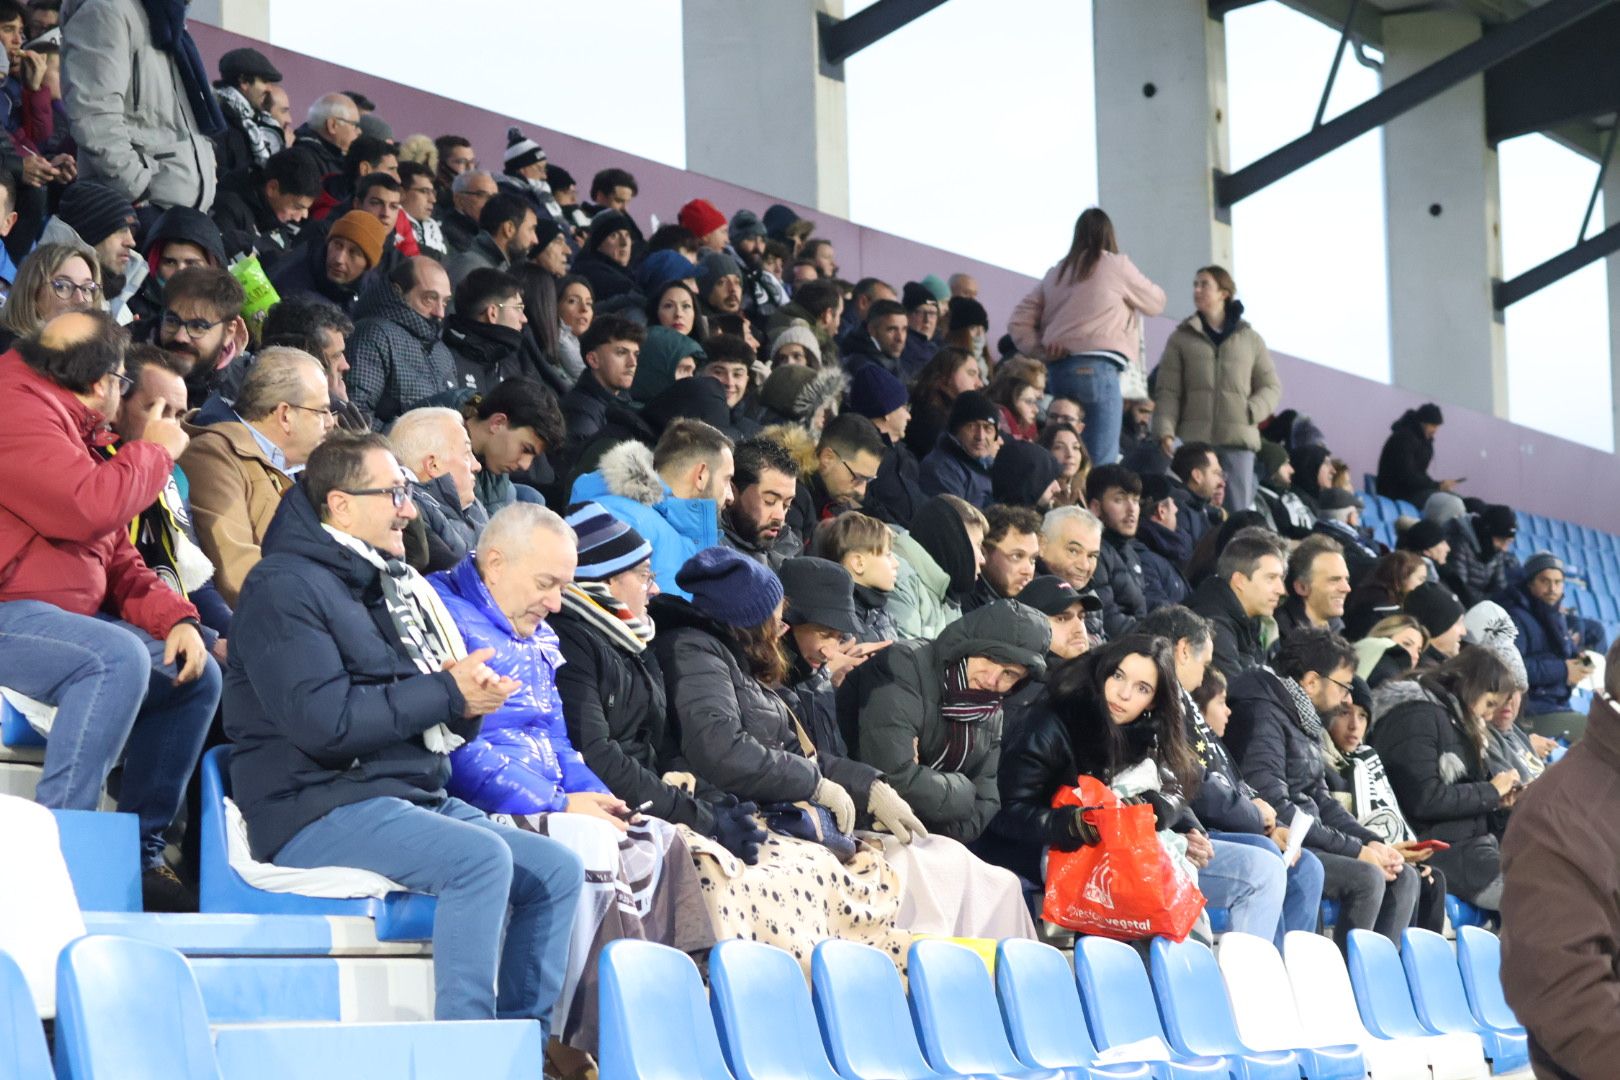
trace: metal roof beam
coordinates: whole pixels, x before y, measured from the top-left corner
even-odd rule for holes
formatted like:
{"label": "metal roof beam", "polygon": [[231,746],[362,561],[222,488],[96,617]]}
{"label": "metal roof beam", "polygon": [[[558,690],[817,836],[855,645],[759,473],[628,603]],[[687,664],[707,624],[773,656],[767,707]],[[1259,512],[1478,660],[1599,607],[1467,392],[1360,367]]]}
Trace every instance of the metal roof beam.
{"label": "metal roof beam", "polygon": [[1617,224],[1508,281],[1495,283],[1493,289],[1494,302],[1497,310],[1503,310],[1593,262],[1620,251],[1620,224]]}
{"label": "metal roof beam", "polygon": [[822,12],[819,17],[824,62],[834,66],[943,4],[947,0],[878,0],[853,16],[840,20]]}

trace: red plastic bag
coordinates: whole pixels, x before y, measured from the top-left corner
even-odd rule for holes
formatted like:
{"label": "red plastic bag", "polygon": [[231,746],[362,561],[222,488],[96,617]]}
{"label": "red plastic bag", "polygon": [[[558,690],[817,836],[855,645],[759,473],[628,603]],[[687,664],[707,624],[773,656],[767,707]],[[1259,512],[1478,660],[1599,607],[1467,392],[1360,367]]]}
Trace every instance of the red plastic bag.
{"label": "red plastic bag", "polygon": [[1154,809],[1147,804],[1124,805],[1115,793],[1095,777],[1080,776],[1076,786],[1062,789],[1053,797],[1053,807],[1078,806],[1103,839],[1099,843],[1068,852],[1049,850],[1043,915],[1046,920],[1076,932],[1128,941],[1159,935],[1184,941],[1206,903],[1194,881],[1172,861],[1157,835]]}

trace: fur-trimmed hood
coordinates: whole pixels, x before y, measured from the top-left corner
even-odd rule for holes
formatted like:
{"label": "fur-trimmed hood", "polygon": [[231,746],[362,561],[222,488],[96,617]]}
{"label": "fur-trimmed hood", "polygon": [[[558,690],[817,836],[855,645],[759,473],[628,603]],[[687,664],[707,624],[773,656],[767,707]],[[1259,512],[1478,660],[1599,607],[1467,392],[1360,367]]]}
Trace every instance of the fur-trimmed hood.
{"label": "fur-trimmed hood", "polygon": [[1417,679],[1408,677],[1388,681],[1373,690],[1373,714],[1369,728],[1374,725],[1397,706],[1415,701],[1425,701],[1444,708],[1445,706],[1419,683]]}
{"label": "fur-trimmed hood", "polygon": [[818,470],[816,440],[805,427],[799,424],[786,423],[772,425],[762,429],[760,435],[778,444],[788,451],[797,466],[799,481],[808,481]]}
{"label": "fur-trimmed hood", "polygon": [[827,404],[841,402],[848,387],[848,377],[837,366],[813,369],[799,365],[789,365],[775,370],[760,391],[760,402],[778,416],[806,425],[811,424]]}
{"label": "fur-trimmed hood", "polygon": [[600,460],[597,468],[609,493],[652,507],[668,498],[670,491],[657,473],[653,463],[653,451],[641,442],[627,441],[607,451]]}

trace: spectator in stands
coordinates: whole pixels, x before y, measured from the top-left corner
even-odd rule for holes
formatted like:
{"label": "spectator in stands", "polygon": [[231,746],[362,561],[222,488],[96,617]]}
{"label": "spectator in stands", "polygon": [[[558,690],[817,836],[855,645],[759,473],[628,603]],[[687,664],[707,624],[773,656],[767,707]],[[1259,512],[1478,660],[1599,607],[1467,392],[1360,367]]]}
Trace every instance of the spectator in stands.
{"label": "spectator in stands", "polygon": [[839,564],[850,574],[853,583],[852,600],[858,628],[854,639],[863,644],[898,640],[900,630],[888,609],[888,600],[896,585],[900,563],[894,551],[894,534],[878,519],[856,511],[850,511],[818,524],[810,545],[810,553],[818,558]]}
{"label": "spectator in stands", "polygon": [[107,308],[125,324],[132,319],[125,309],[128,299],[138,289],[146,270],[137,253],[133,230],[137,222],[133,206],[121,195],[110,188],[95,182],[77,181],[64,190],[55,216],[48,221],[41,235],[41,243],[76,245],[93,252],[100,267],[100,279]]}
{"label": "spectator in stands", "polygon": [[424,574],[449,570],[461,564],[474,551],[490,517],[476,498],[476,476],[480,468],[461,414],[450,407],[417,407],[400,416],[390,428],[387,436],[397,458],[410,476],[411,497],[424,528],[427,549]]}
{"label": "spectator in stands", "polygon": [[1173,497],[1171,483],[1167,476],[1152,475],[1141,478],[1140,508],[1137,529],[1132,546],[1143,572],[1142,589],[1149,612],[1171,605],[1184,605],[1190,600],[1192,590],[1183,576],[1182,568],[1191,560],[1192,546],[1176,528],[1179,509]]}
{"label": "spectator in stands", "polygon": [[742,311],[743,293],[741,268],[732,256],[723,252],[708,252],[699,261],[696,271],[697,279],[705,313],[711,315],[737,314]]}
{"label": "spectator in stands", "polygon": [[913,378],[928,362],[939,347],[934,340],[940,322],[941,304],[927,288],[916,283],[907,283],[902,290],[902,305],[905,309],[907,326],[904,347],[899,358],[900,373],[907,378]]}
{"label": "spectator in stands", "polygon": [[702,350],[704,361],[701,367],[701,373],[719,382],[724,389],[730,425],[734,430],[752,433],[758,430],[758,426],[748,414],[750,410],[747,398],[750,387],[750,377],[758,355],[744,338],[718,332],[705,340]]}
{"label": "spectator in stands", "polygon": [[524,355],[524,327],[528,324],[519,279],[496,269],[479,268],[470,272],[454,290],[454,311],[444,317],[443,339],[454,360],[457,385],[485,394],[507,379],[538,374]]}
{"label": "spectator in stands", "polygon": [[1445,537],[1449,544],[1448,558],[1440,568],[1442,580],[1466,608],[1499,594],[1507,587],[1509,558],[1507,554],[1517,533],[1516,515],[1510,507],[1492,503],[1478,512],[1455,518],[1447,523]]}
{"label": "spectator in stands", "polygon": [[1111,220],[1100,208],[1090,208],[1077,219],[1069,252],[1018,305],[1009,321],[1009,331],[1021,353],[1049,361],[1051,392],[1079,399],[1091,420],[1085,434],[1087,448],[1094,462],[1105,464],[1118,460],[1121,407],[1118,375],[1138,352],[1140,317],[1160,314],[1166,302],[1163,290],[1143,276],[1118,248]]}
{"label": "spectator in stands", "polygon": [[187,438],[177,421],[163,418],[164,402],[153,401],[140,438],[109,459],[95,452],[103,424],[116,416],[126,378],[122,372],[126,338],[110,317],[97,311],[60,314],[0,359],[0,383],[9,415],[0,437],[0,539],[8,568],[0,593],[0,630],[8,641],[0,662],[0,683],[56,710],[36,799],[50,808],[96,810],[108,773],[121,759],[128,762],[118,799],[119,809],[139,817],[144,904],[151,910],[184,910],[195,901],[164,862],[165,832],[175,815],[219,699],[220,676],[200,634],[197,609],[147,567],[129,538],[130,521],[164,491]]}
{"label": "spectator in stands", "polygon": [[1577,738],[1584,726],[1585,717],[1570,710],[1570,689],[1591,674],[1593,667],[1574,641],[1561,608],[1565,587],[1565,568],[1561,559],[1547,552],[1538,552],[1525,562],[1523,580],[1498,594],[1495,601],[1507,610],[1517,630],[1516,645],[1523,658],[1529,684],[1524,703],[1526,724],[1537,733],[1554,736],[1573,731]]}
{"label": "spectator in stands", "polygon": [[443,262],[447,259],[449,252],[441,224],[433,216],[435,208],[435,190],[432,171],[427,165],[405,160],[399,167],[402,201],[401,208],[405,216],[403,224],[408,226],[420,252]]}
{"label": "spectator in stands", "polygon": [[1140,516],[1141,481],[1137,475],[1121,466],[1111,465],[1094,468],[1087,480],[1087,506],[1105,527],[1096,575],[1106,586],[1111,598],[1105,598],[1105,626],[1110,637],[1117,637],[1149,611],[1143,588],[1143,573],[1138,548],[1133,545]]}
{"label": "spectator in stands", "polygon": [[1397,549],[1418,554],[1427,565],[1427,580],[1436,581],[1441,580],[1440,569],[1448,560],[1450,549],[1443,526],[1425,519],[1414,521],[1398,536]]}
{"label": "spectator in stands", "polygon": [[[1366,636],[1371,627],[1379,621],[1402,612],[1406,596],[1428,579],[1424,559],[1408,551],[1395,551],[1382,558],[1361,584],[1350,595],[1344,606],[1344,629],[1338,631],[1354,641]],[[1311,537],[1312,542],[1326,537]]]}
{"label": "spectator in stands", "polygon": [[267,346],[283,338],[301,338],[305,344],[299,346],[322,362],[326,372],[334,409],[346,431],[370,427],[349,401],[345,374],[349,368],[346,352],[348,338],[355,330],[352,321],[338,308],[322,300],[307,297],[282,300],[274,306],[265,318],[262,341]]}
{"label": "spectator in stands", "polygon": [[617,316],[605,315],[591,321],[580,341],[585,370],[572,389],[561,401],[570,446],[575,447],[574,456],[592,441],[614,417],[634,407],[629,392],[634,380],[645,332],[638,324]]}
{"label": "spectator in stands", "polygon": [[565,218],[546,179],[547,156],[544,150],[517,127],[508,127],[506,134],[507,141],[503,154],[503,170],[497,181],[501,189],[520,198],[540,216],[563,224]]}
{"label": "spectator in stands", "polygon": [[[1421,662],[1428,645],[1428,635],[1422,624],[1412,615],[1404,613],[1385,617],[1374,624],[1363,639],[1355,643],[1359,656],[1364,657],[1358,665],[1358,672],[1374,689],[1392,676],[1404,674]],[[1397,667],[1380,662],[1385,658],[1384,650],[1398,648],[1404,657],[1392,657],[1399,662]]]}
{"label": "spectator in stands", "polygon": [[766,436],[755,436],[736,443],[733,451],[734,471],[732,482],[735,497],[721,514],[721,543],[775,570],[787,559],[803,554],[806,541],[785,522],[796,491],[798,468],[793,456],[782,444]]}
{"label": "spectator in stands", "polygon": [[1042,429],[1038,444],[1047,450],[1058,464],[1058,492],[1052,503],[1060,506],[1083,505],[1085,484],[1092,466],[1085,450],[1080,428],[1066,422],[1049,421]]}
{"label": "spectator in stands", "polygon": [[[62,20],[62,56],[64,104],[79,155],[79,178],[107,186],[124,200],[166,207],[180,205],[206,211],[213,202],[217,169],[211,137],[225,133],[225,121],[210,88],[200,55],[185,26],[185,8],[168,5],[152,10],[134,0],[84,0],[68,10]],[[152,148],[168,148],[164,154],[151,154]]]}
{"label": "spectator in stands", "polygon": [[146,262],[148,271],[139,290],[130,301],[130,308],[138,320],[152,318],[161,312],[163,305],[163,287],[177,272],[196,267],[224,269],[226,261],[220,230],[207,215],[187,207],[174,207],[163,212],[147,231],[139,250]]}
{"label": "spectator in stands", "polygon": [[1044,388],[1044,370],[1039,383],[1027,377],[1009,363],[999,368],[985,391],[985,396],[998,405],[1000,412],[1000,429],[1003,439],[1033,441],[1039,436],[1039,417],[1040,401]]}
{"label": "spectator in stands", "polygon": [[846,336],[852,333],[861,333],[872,304],[879,300],[897,301],[899,297],[890,285],[878,278],[868,277],[855,283],[850,300],[843,313],[838,332],[841,346]]}
{"label": "spectator in stands", "polygon": [[954,494],[981,508],[989,504],[992,491],[991,466],[1000,446],[997,430],[1000,410],[986,397],[978,391],[965,391],[957,395],[951,406],[946,430],[941,432],[934,447],[921,461],[919,480],[924,492],[932,495]]}
{"label": "spectator in stands", "polygon": [[888,606],[902,638],[933,638],[961,615],[962,606],[976,586],[983,560],[982,544],[989,525],[980,509],[955,496],[943,495],[925,501],[914,516],[910,534],[895,534],[894,550],[900,561],[896,581]]}
{"label": "spectator in stands", "polygon": [[585,278],[571,274],[557,280],[558,348],[561,366],[577,380],[585,368],[580,343],[593,322],[595,313],[595,299],[592,287]]}
{"label": "spectator in stands", "polygon": [[1088,632],[1099,641],[1106,639],[1105,619],[1108,603],[1102,596],[1107,584],[1096,581],[1095,574],[1099,563],[1103,528],[1101,521],[1087,509],[1077,506],[1056,508],[1047,512],[1042,521],[1040,556],[1036,573],[1055,575],[1075,589],[1079,594],[1097,597],[1099,604],[1097,612],[1087,611]]}
{"label": "spectator in stands", "polygon": [[684,419],[670,423],[652,450],[634,441],[616,446],[602,457],[596,471],[582,476],[573,484],[572,502],[593,501],[633,527],[654,546],[653,567],[661,591],[685,596],[675,579],[689,557],[719,543],[719,517],[732,500],[733,464],[732,441],[706,422]]}
{"label": "spectator in stands", "polygon": [[1265,665],[1270,646],[1263,620],[1271,619],[1285,594],[1285,551],[1276,535],[1258,529],[1241,531],[1221,550],[1213,576],[1196,588],[1190,608],[1213,624],[1215,645],[1213,663],[1231,683],[1245,672]]}
{"label": "spectator in stands", "polygon": [[[660,326],[700,343],[707,337],[706,321],[700,311],[701,305],[696,292],[684,279],[672,279],[649,289],[647,312],[649,329],[654,326]],[[660,257],[666,254],[684,265],[670,272],[690,274],[690,266],[679,256],[672,253],[658,253],[643,266],[643,271],[650,263],[657,263]],[[698,327],[700,322],[706,325],[702,328]]]}
{"label": "spectator in stands", "polygon": [[420,256],[402,261],[385,277],[374,280],[355,308],[356,329],[349,348],[351,369],[348,375],[351,400],[371,421],[374,430],[380,430],[408,409],[457,385],[458,375],[454,356],[441,337],[446,304],[451,298],[450,282],[443,267],[429,257]]}
{"label": "spectator in stands", "polygon": [[454,180],[462,174],[478,169],[478,158],[469,140],[460,135],[447,134],[436,137],[433,142],[438,158],[435,180],[438,202],[442,208],[451,205],[451,190]]}
{"label": "spectator in stands", "polygon": [[977,300],[953,296],[950,301],[938,336],[942,345],[956,345],[988,363],[987,343],[989,323],[988,311]]}
{"label": "spectator in stands", "polygon": [[[792,436],[794,442],[807,441],[809,449],[818,440],[829,421],[837,414],[849,381],[837,366],[816,369],[803,365],[782,365],[772,371],[759,392],[758,422]],[[811,451],[805,458],[814,457]]]}
{"label": "spectator in stands", "polygon": [[1052,506],[1059,492],[1058,463],[1049,451],[1035,443],[1015,440],[1002,445],[991,467],[992,499],[996,502],[1044,511]]}
{"label": "spectator in stands", "polygon": [[1257,423],[1270,416],[1280,402],[1282,388],[1264,340],[1244,318],[1244,304],[1235,298],[1236,285],[1226,268],[1212,265],[1198,269],[1193,283],[1194,314],[1178,325],[1168,340],[1157,370],[1154,394],[1153,432],[1167,457],[1173,456],[1176,440],[1207,443],[1216,448],[1227,484],[1225,505],[1233,511],[1252,508],[1256,495],[1255,454],[1261,443]]}
{"label": "spectator in stands", "polygon": [[262,165],[222,177],[218,195],[210,213],[220,232],[228,261],[256,252],[268,270],[292,247],[315,199],[321,194],[321,175],[315,159],[303,150],[291,149],[276,153]]}
{"label": "spectator in stands", "polygon": [[635,295],[637,307],[641,302],[634,275],[629,268],[633,252],[633,221],[628,214],[617,211],[605,211],[593,220],[589,234],[582,249],[574,261],[572,272],[587,279],[598,302]]}
{"label": "spectator in stands", "polygon": [[1213,446],[1203,442],[1186,442],[1176,450],[1170,461],[1173,488],[1172,495],[1178,504],[1177,527],[1195,548],[1210,529],[1218,528],[1225,517],[1222,507],[1226,482],[1225,471]]}
{"label": "spectator in stands", "polygon": [[29,0],[26,15],[26,38],[30,41],[39,37],[59,25],[61,5],[60,0]]}
{"label": "spectator in stands", "polygon": [[1445,420],[1439,406],[1431,402],[1407,411],[1391,425],[1391,434],[1386,440],[1380,453],[1377,472],[1378,493],[1389,498],[1406,501],[1420,509],[1434,491],[1452,492],[1460,481],[1449,479],[1438,482],[1430,477],[1428,471],[1433,458],[1435,436]]}
{"label": "spectator in stands", "polygon": [[457,174],[450,184],[450,197],[448,205],[441,206],[440,217],[446,244],[452,257],[469,250],[480,233],[480,221],[483,209],[500,190],[491,174],[473,167]]}
{"label": "spectator in stands", "polygon": [[1400,853],[1359,822],[1329,793],[1320,750],[1324,715],[1345,704],[1355,672],[1355,653],[1343,639],[1323,629],[1304,630],[1282,644],[1272,670],[1254,669],[1231,680],[1228,697],[1232,712],[1226,741],[1240,764],[1245,779],[1277,812],[1279,822],[1288,826],[1301,811],[1314,819],[1304,842],[1319,856],[1324,868],[1324,896],[1341,902],[1334,936],[1343,948],[1350,929],[1374,929],[1397,942],[1409,922],[1419,893],[1419,879]]}
{"label": "spectator in stands", "polygon": [[639,187],[633,175],[626,170],[616,167],[611,167],[598,171],[592,178],[589,195],[590,203],[585,206],[586,211],[593,217],[602,210],[609,209],[626,212],[634,198],[639,194]]}
{"label": "spectator in stands", "polygon": [[1477,906],[1494,911],[1500,909],[1502,886],[1498,812],[1512,808],[1522,784],[1516,770],[1507,767],[1491,775],[1487,770],[1487,719],[1513,691],[1511,673],[1493,650],[1472,647],[1419,678],[1388,683],[1392,702],[1379,717],[1372,736],[1402,810],[1421,840],[1440,840],[1451,846],[1434,854],[1432,864],[1445,874],[1450,892]]}
{"label": "spectator in stands", "polygon": [[235,607],[246,576],[261,558],[261,548],[283,495],[294,483],[293,477],[335,425],[324,369],[313,356],[293,349],[266,349],[260,354],[234,403],[235,419],[191,430],[192,440],[180,462],[189,480],[199,544],[216,568],[215,583],[227,603]]}
{"label": "spectator in stands", "polygon": [[389,232],[376,216],[361,210],[351,210],[330,227],[323,241],[317,234],[291,250],[270,274],[272,283],[282,298],[309,295],[325,299],[351,315],[369,278],[367,273],[381,265]]}
{"label": "spectator in stands", "polygon": [[[841,288],[831,282],[813,281],[797,288],[790,301],[766,321],[766,335],[773,337],[797,321],[809,326],[817,340],[823,363],[840,354],[835,337],[844,306]],[[846,365],[852,371],[855,365]]]}
{"label": "spectator in stands", "polygon": [[1466,628],[1464,620],[1465,609],[1444,585],[1437,583],[1425,583],[1407,594],[1405,601],[1405,612],[1418,620],[1428,640],[1418,662],[1425,664],[1439,664],[1457,655],[1461,648]]}
{"label": "spectator in stands", "polygon": [[480,467],[475,485],[479,501],[490,515],[520,497],[511,475],[528,473],[537,459],[564,442],[564,424],[555,398],[543,384],[531,378],[514,378],[502,382],[486,394],[472,395],[461,402],[460,409]]}
{"label": "spectator in stands", "polygon": [[925,497],[920,484],[920,464],[904,440],[911,417],[909,398],[904,384],[880,365],[866,365],[850,381],[848,404],[850,412],[868,418],[877,430],[884,445],[880,463],[866,494],[863,510],[881,520],[905,527]]}
{"label": "spectator in stands", "polygon": [[630,391],[631,397],[643,408],[680,380],[690,378],[697,373],[699,363],[707,359],[700,341],[657,323],[649,326],[638,357],[635,376]]}
{"label": "spectator in stands", "polygon": [[[478,732],[478,718],[499,708],[519,686],[487,668],[490,649],[459,657],[452,625],[435,593],[403,563],[402,531],[414,515],[403,473],[380,435],[337,436],[316,453],[301,487],[284,501],[268,538],[266,560],[244,590],[232,651],[226,729],[236,744],[231,763],[233,794],[243,812],[254,857],[287,866],[353,866],[378,872],[409,889],[436,894],[435,1015],[440,1019],[534,1018],[546,1029],[566,974],[569,940],[583,876],[580,861],[556,841],[495,823],[443,790],[451,771],[447,752]],[[338,756],[311,756],[317,745]]]}
{"label": "spectator in stands", "polygon": [[343,172],[344,156],[351,145],[361,134],[360,113],[352,98],[343,93],[328,93],[319,98],[309,106],[306,122],[297,129],[295,145],[313,155],[319,164],[323,175],[337,174]]}
{"label": "spectator in stands", "polygon": [[813,468],[800,474],[798,489],[787,514],[787,527],[806,542],[818,523],[846,511],[859,508],[879,470],[884,450],[882,438],[870,420],[853,412],[834,417],[824,427],[815,445]]}
{"label": "spectator in stands", "polygon": [[677,222],[696,237],[701,251],[720,253],[724,251],[728,240],[727,222],[723,214],[709,201],[701,198],[691,200],[681,207],[677,216]]}
{"label": "spectator in stands", "polygon": [[1257,454],[1258,495],[1253,507],[1266,517],[1267,527],[1289,540],[1299,540],[1309,535],[1316,523],[1315,513],[1293,489],[1294,471],[1286,450],[1279,444],[1263,439]]}
{"label": "spectator in stands", "polygon": [[174,274],[163,289],[161,314],[156,319],[155,342],[166,351],[185,360],[187,389],[191,407],[201,408],[216,390],[234,400],[247,369],[243,358],[249,343],[248,326],[239,314],[246,298],[242,286],[227,270],[199,265]]}
{"label": "spectator in stands", "polygon": [[975,610],[1001,599],[1015,599],[1035,576],[1042,518],[1035,510],[1026,507],[993,505],[986,510],[987,529],[981,545],[983,560],[980,580],[964,607],[968,610]]}
{"label": "spectator in stands", "polygon": [[1341,545],[1327,536],[1315,535],[1302,542],[1289,556],[1286,583],[1290,594],[1277,607],[1274,614],[1280,639],[1284,640],[1303,629],[1322,628],[1343,636],[1345,628],[1346,601],[1351,594],[1350,576]]}
{"label": "spectator in stands", "polygon": [[906,346],[908,330],[908,317],[904,307],[895,301],[879,300],[871,303],[866,317],[864,334],[855,333],[844,348],[844,358],[847,369],[853,374],[868,364],[876,364],[895,376],[904,379],[915,378],[920,372],[922,364],[908,371],[903,367],[901,359]]}
{"label": "spectator in stands", "polygon": [[264,166],[270,157],[285,148],[282,129],[267,110],[270,85],[282,82],[282,75],[263,54],[253,48],[237,48],[220,56],[218,67],[220,77],[214,84],[216,98],[226,129],[214,139],[218,172],[221,177],[240,170]]}
{"label": "spectator in stands", "polygon": [[533,208],[519,196],[503,192],[486,199],[479,213],[477,233],[465,248],[454,251],[445,265],[453,284],[459,284],[473,269],[482,268],[504,270],[523,261],[537,239],[536,228],[537,217]]}
{"label": "spectator in stands", "polygon": [[271,84],[266,96],[266,113],[281,131],[283,148],[292,148],[296,142],[296,131],[294,126],[290,102],[286,89],[278,84]]}
{"label": "spectator in stands", "polygon": [[0,315],[0,348],[10,349],[16,340],[34,335],[50,320],[65,312],[98,309],[102,295],[99,264],[79,245],[42,243],[23,260]]}
{"label": "spectator in stands", "polygon": [[824,364],[819,342],[809,326],[801,322],[795,322],[776,333],[770,340],[769,357],[772,367],[799,365],[819,368]]}
{"label": "spectator in stands", "polygon": [[1361,584],[1370,574],[1376,565],[1379,557],[1377,550],[1363,537],[1361,530],[1361,511],[1363,503],[1360,497],[1340,487],[1327,487],[1322,489],[1317,501],[1317,521],[1312,534],[1330,537],[1340,544],[1350,572],[1350,579],[1353,586]]}

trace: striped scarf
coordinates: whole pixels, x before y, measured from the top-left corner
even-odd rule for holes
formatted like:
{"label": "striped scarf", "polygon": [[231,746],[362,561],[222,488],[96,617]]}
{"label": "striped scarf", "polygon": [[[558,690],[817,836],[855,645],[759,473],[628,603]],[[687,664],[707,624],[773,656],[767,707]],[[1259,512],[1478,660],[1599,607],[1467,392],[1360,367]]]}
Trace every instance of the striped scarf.
{"label": "striped scarf", "polygon": [[1001,714],[1003,694],[975,689],[968,684],[966,657],[946,667],[944,674],[945,687],[940,715],[946,722],[946,740],[944,748],[931,767],[937,770],[955,772],[962,768],[975,746],[979,725],[992,721]]}
{"label": "striped scarf", "polygon": [[1324,726],[1314,704],[1299,684],[1291,678],[1284,677],[1280,680],[1294,703],[1298,726],[1314,741],[1320,742],[1325,740]]}
{"label": "striped scarf", "polygon": [[567,586],[563,593],[563,604],[566,609],[603,633],[619,648],[632,655],[641,655],[654,637],[655,627],[651,619],[636,616],[612,594],[605,582],[580,581]]}

